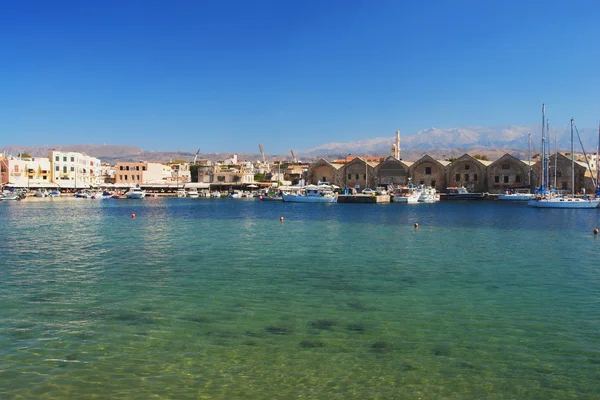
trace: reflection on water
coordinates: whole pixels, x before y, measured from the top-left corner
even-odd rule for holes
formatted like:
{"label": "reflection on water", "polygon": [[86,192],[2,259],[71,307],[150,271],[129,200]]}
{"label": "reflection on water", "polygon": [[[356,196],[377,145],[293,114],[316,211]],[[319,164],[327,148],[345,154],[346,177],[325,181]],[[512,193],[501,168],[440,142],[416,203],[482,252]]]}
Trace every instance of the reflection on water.
{"label": "reflection on water", "polygon": [[517,204],[463,203],[424,205],[318,205],[194,199],[161,199],[104,201],[59,199],[0,204],[0,242],[3,248],[0,271],[0,395],[9,398],[254,398],[376,398],[503,399],[507,398],[594,399],[600,391],[599,305],[597,298],[600,276],[596,260],[598,241],[590,232],[600,224],[595,210],[535,210]]}

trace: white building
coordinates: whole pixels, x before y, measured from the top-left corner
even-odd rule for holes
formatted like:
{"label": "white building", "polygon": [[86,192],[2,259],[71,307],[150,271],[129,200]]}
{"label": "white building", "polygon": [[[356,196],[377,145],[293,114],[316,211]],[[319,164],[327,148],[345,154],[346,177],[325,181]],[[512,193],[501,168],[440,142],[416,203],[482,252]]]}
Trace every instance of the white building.
{"label": "white building", "polygon": [[101,175],[102,173],[100,160],[82,153],[76,152],[63,152],[52,150],[50,156],[50,160],[52,164],[52,181],[57,184],[60,188],[68,188],[72,189],[85,188],[92,186],[98,186],[101,182]]}
{"label": "white building", "polygon": [[23,188],[50,188],[55,186],[51,180],[51,163],[48,157],[34,157],[24,159],[10,156],[0,160],[2,167],[2,184],[10,187]]}

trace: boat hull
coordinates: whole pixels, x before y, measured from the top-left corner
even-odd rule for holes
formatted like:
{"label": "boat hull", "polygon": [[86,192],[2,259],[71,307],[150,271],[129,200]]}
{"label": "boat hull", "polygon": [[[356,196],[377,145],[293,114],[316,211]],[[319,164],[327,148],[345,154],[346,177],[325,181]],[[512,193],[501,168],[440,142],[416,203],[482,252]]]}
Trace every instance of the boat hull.
{"label": "boat hull", "polygon": [[306,196],[291,194],[285,194],[281,197],[283,197],[283,201],[287,202],[310,203],[333,203],[337,202],[337,196]]}
{"label": "boat hull", "polygon": [[533,199],[528,202],[528,206],[538,208],[550,208],[573,209],[590,209],[597,208],[600,203],[600,199],[592,199],[566,198],[560,199],[555,198],[551,199]]}
{"label": "boat hull", "polygon": [[528,201],[533,199],[535,195],[529,194],[511,194],[505,195],[507,194],[503,194],[498,196],[498,200],[505,201]]}

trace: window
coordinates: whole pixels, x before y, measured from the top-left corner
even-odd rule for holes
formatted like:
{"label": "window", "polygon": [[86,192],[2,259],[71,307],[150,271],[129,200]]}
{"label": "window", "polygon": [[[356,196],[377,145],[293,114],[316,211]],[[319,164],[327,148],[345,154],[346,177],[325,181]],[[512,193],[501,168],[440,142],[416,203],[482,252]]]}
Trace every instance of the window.
{"label": "window", "polygon": [[72,171],[73,173],[75,169],[72,165],[70,168],[71,173]]}
{"label": "window", "polygon": [[123,175],[119,175],[119,180],[123,180]]}
{"label": "window", "polygon": [[465,170],[469,170],[470,169],[470,165],[466,164],[464,168]]}
{"label": "window", "polygon": [[139,181],[140,179],[140,175],[136,175],[136,180]]}
{"label": "window", "polygon": [[65,173],[66,175],[67,171],[67,166],[63,166],[63,173]]}
{"label": "window", "polygon": [[520,175],[516,175],[515,177],[515,181],[516,183],[520,183],[521,181],[521,177]]}
{"label": "window", "polygon": [[60,168],[57,164],[55,167],[55,171],[58,171],[56,172],[60,171]]}
{"label": "window", "polygon": [[71,162],[74,162],[75,160],[76,159],[72,156],[70,159]]}
{"label": "window", "polygon": [[136,171],[139,171],[140,169],[140,167],[138,166],[136,166]]}
{"label": "window", "polygon": [[130,169],[130,167],[128,166],[126,166],[126,170],[129,171]]}
{"label": "window", "polygon": [[495,176],[494,178],[494,182],[497,183],[501,182],[500,181],[500,177],[499,176]]}
{"label": "window", "polygon": [[509,182],[509,176],[505,175],[504,177],[503,175],[503,182],[506,184],[510,183]]}
{"label": "window", "polygon": [[55,156],[55,161],[58,161],[56,162],[60,161],[60,157],[59,156]]}
{"label": "window", "polygon": [[351,180],[352,179],[352,175],[350,174],[348,174],[348,179]]}
{"label": "window", "polygon": [[425,167],[425,174],[427,175],[431,175],[431,167]]}
{"label": "window", "polygon": [[323,176],[321,181],[323,182],[327,182],[327,181],[326,177]]}
{"label": "window", "polygon": [[502,167],[501,168],[505,170],[506,170],[510,169],[510,165],[508,164],[502,164]]}
{"label": "window", "polygon": [[478,181],[478,174],[474,174],[473,180],[476,182]]}
{"label": "window", "polygon": [[367,178],[366,174],[363,174],[365,181]]}
{"label": "window", "polygon": [[121,171],[125,169],[124,168],[121,164],[120,169]]}
{"label": "window", "polygon": [[43,177],[43,180],[47,180],[47,176],[45,174]]}
{"label": "window", "polygon": [[126,175],[124,175],[124,180],[127,181],[128,180],[128,176]]}
{"label": "window", "polygon": [[146,166],[142,166],[142,171],[146,171]]}
{"label": "window", "polygon": [[455,177],[455,181],[458,182],[460,181],[460,174],[456,174]]}
{"label": "window", "polygon": [[67,157],[65,156],[63,156],[63,161],[66,162],[67,161]]}
{"label": "window", "polygon": [[469,182],[469,177],[470,179],[469,175],[470,174],[465,174],[465,182]]}
{"label": "window", "polygon": [[359,179],[359,174],[356,174],[356,179]]}
{"label": "window", "polygon": [[434,189],[436,186],[436,181],[434,180],[431,181],[431,185]]}

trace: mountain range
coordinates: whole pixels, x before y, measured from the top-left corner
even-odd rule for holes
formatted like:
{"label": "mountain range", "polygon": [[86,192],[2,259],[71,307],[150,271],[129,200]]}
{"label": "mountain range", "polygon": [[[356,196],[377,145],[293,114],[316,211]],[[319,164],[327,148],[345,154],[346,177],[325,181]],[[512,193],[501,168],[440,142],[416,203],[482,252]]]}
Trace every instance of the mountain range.
{"label": "mountain range", "polygon": [[[414,161],[426,153],[440,159],[459,156],[467,152],[474,154],[486,155],[493,160],[506,153],[510,153],[523,159],[527,158],[528,140],[531,134],[531,155],[541,152],[541,128],[533,126],[502,126],[500,127],[470,127],[439,129],[435,128],[424,129],[413,134],[401,136],[401,157],[406,160]],[[0,147],[0,153],[16,155],[22,152],[27,152],[34,156],[48,156],[49,151],[53,149],[64,151],[80,151],[99,158],[104,162],[114,163],[118,161],[136,161],[141,160],[163,162],[179,159],[190,161],[194,158],[195,153],[191,151],[169,151],[163,152],[147,151],[135,146],[99,145],[31,146],[15,146]],[[395,134],[388,137],[380,137],[355,141],[327,143],[304,151],[296,151],[302,160],[311,161],[321,156],[329,159],[345,157],[350,154],[373,156],[384,156],[391,153],[391,146],[395,139]],[[570,134],[566,128],[556,129],[551,128],[549,148],[553,152],[557,138],[559,150],[570,150]],[[595,129],[581,129],[579,135],[587,152],[595,154],[599,136]],[[233,153],[202,153],[198,156],[213,161],[230,158]],[[261,154],[238,154],[238,160],[260,160]],[[290,155],[265,155],[268,160],[285,158],[289,159]],[[575,136],[575,152],[581,152],[578,138]]]}

